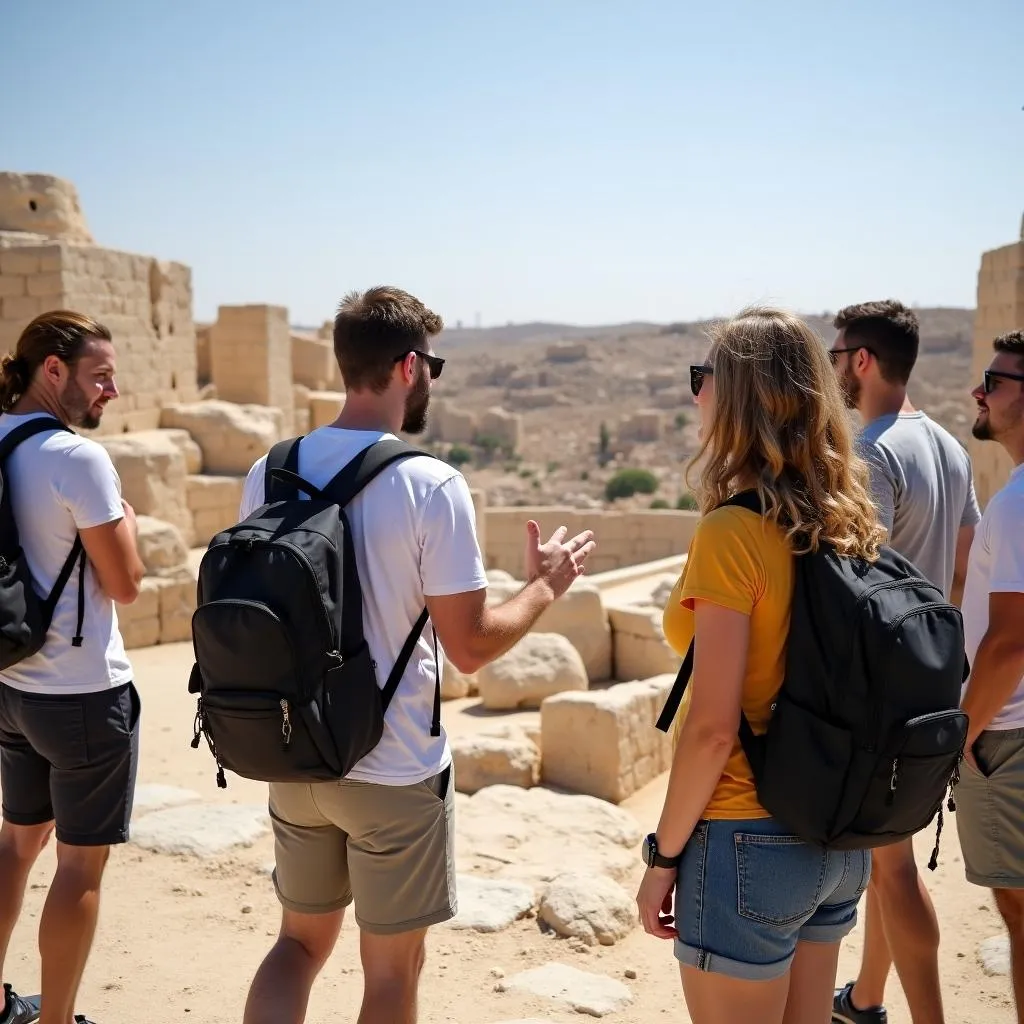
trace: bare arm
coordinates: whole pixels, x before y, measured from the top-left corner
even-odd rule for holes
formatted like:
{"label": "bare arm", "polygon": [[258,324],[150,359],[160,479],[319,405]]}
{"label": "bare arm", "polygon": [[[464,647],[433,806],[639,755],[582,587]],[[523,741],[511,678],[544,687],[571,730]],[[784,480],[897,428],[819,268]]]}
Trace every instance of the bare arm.
{"label": "bare arm", "polygon": [[968,750],[1007,702],[1024,675],[1024,592],[992,592],[989,597],[989,626],[979,645],[961,707],[970,719],[967,741]]}
{"label": "bare arm", "polygon": [[958,606],[962,605],[963,588],[965,583],[969,556],[975,533],[974,525],[959,527],[956,541],[954,574],[951,588],[950,601]]}
{"label": "bare arm", "polygon": [[426,597],[426,606],[446,655],[459,670],[465,673],[473,673],[509,650],[530,630],[545,609],[568,589],[575,578],[583,572],[585,559],[595,548],[592,531],[585,531],[565,543],[566,528],[560,527],[546,544],[539,544],[539,527],[531,520],[527,525],[527,558],[528,582],[518,593],[498,606],[486,606],[486,588],[453,595]]}
{"label": "bare arm", "polygon": [[130,604],[137,599],[145,570],[137,549],[137,527],[134,511],[126,502],[122,502],[125,514],[123,518],[97,526],[80,530],[83,547],[104,592],[110,599],[122,604]]}

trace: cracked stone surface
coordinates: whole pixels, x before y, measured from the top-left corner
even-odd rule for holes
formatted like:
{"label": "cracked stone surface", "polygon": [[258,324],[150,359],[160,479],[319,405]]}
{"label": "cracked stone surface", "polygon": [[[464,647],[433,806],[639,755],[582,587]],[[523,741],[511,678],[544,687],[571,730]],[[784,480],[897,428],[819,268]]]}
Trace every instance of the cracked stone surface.
{"label": "cracked stone surface", "polygon": [[269,830],[269,816],[265,805],[184,804],[145,814],[131,824],[131,841],[138,846],[157,852],[172,854],[189,854],[203,858],[212,857],[235,847],[247,847]]}
{"label": "cracked stone surface", "polygon": [[523,883],[497,879],[481,878],[460,873],[455,881],[459,911],[456,918],[446,924],[453,929],[471,929],[481,932],[496,932],[506,928],[530,911],[534,904],[533,888]]}
{"label": "cracked stone surface", "polygon": [[197,792],[173,786],[160,784],[137,784],[135,791],[133,805],[133,817],[146,813],[184,804],[199,801],[202,795]]}
{"label": "cracked stone surface", "polygon": [[551,999],[576,1011],[598,1017],[621,1010],[632,1002],[633,996],[629,988],[618,980],[558,963],[550,963],[520,973],[498,984],[499,991],[519,992]]}

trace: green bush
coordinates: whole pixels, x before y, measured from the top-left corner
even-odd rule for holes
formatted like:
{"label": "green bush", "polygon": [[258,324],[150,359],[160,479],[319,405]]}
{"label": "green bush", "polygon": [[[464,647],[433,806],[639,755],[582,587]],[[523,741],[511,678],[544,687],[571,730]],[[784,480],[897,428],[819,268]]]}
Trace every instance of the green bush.
{"label": "green bush", "polygon": [[662,498],[655,498],[650,504],[650,509],[667,509],[670,507],[668,502]]}
{"label": "green bush", "polygon": [[692,493],[687,492],[679,495],[676,504],[676,508],[680,510],[699,510],[699,505],[697,499]]}
{"label": "green bush", "polygon": [[676,414],[674,422],[676,430],[680,430],[686,427],[689,422],[689,417],[686,412],[681,411]]}
{"label": "green bush", "polygon": [[607,501],[614,501],[620,498],[626,498],[638,493],[645,494],[652,494],[657,490],[658,482],[654,474],[645,469],[635,468],[628,468],[619,471],[612,476],[606,484],[605,493]]}
{"label": "green bush", "polygon": [[447,460],[452,466],[459,467],[471,462],[473,457],[472,452],[464,446],[455,443],[449,450]]}

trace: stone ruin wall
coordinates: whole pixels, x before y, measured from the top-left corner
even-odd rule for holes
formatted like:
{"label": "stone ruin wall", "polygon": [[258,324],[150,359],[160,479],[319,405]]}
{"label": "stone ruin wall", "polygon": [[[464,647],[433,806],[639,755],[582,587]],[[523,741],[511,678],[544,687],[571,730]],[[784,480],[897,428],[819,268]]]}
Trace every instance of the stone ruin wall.
{"label": "stone ruin wall", "polygon": [[[982,373],[993,357],[992,343],[995,337],[1012,330],[1024,328],[1024,222],[1021,240],[983,254],[977,282],[977,307],[973,341],[972,386],[982,380]],[[1001,446],[993,442],[978,442],[971,437],[969,444],[978,498],[983,507],[995,492],[1005,484],[1013,464]]]}

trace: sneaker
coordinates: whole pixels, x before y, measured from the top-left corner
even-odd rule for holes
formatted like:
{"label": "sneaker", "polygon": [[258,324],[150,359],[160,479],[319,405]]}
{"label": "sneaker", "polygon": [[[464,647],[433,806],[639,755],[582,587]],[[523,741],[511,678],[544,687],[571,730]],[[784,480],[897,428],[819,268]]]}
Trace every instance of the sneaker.
{"label": "sneaker", "polygon": [[847,985],[835,992],[831,1020],[833,1024],[887,1024],[887,1014],[884,1007],[878,1006],[866,1009],[855,1008],[852,1001],[852,991],[855,983],[850,981]]}
{"label": "sneaker", "polygon": [[96,1024],[81,1014],[76,1014],[74,1017],[76,1024]]}
{"label": "sneaker", "polygon": [[40,996],[26,997],[20,996],[15,992],[10,984],[3,984],[4,1004],[8,1008],[0,1018],[0,1024],[31,1024],[39,1019],[40,1013]]}

